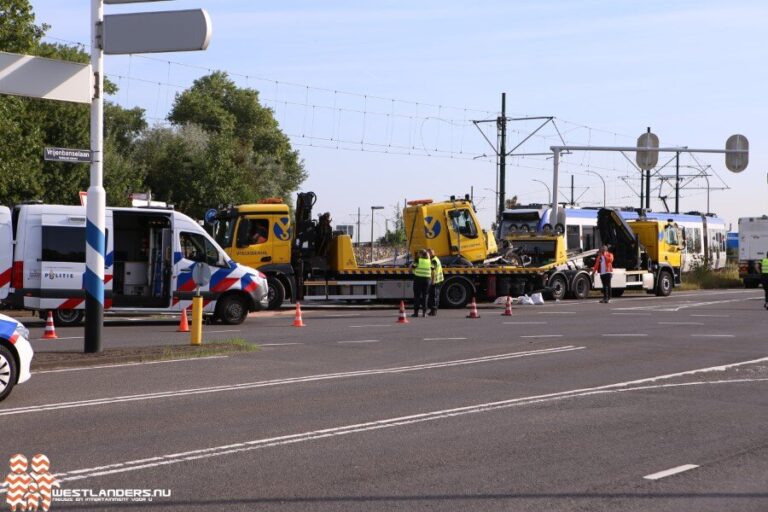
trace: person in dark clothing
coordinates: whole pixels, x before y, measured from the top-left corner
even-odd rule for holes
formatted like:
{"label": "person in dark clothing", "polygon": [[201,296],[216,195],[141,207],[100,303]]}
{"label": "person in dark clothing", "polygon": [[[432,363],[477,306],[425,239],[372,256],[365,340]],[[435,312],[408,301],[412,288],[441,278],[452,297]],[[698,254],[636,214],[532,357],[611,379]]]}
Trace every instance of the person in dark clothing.
{"label": "person in dark clothing", "polygon": [[427,315],[427,295],[431,281],[433,267],[433,263],[429,258],[425,250],[420,250],[416,260],[412,263],[414,278],[413,286],[414,294],[414,310],[413,317],[418,317],[419,310],[421,309],[423,313],[422,317]]}

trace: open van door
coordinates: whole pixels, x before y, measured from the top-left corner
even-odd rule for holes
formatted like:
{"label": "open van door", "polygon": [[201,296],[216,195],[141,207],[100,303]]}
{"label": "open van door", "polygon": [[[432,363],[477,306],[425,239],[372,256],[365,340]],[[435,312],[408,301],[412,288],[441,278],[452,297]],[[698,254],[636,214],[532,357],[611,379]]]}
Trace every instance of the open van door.
{"label": "open van door", "polygon": [[12,219],[10,209],[4,206],[0,206],[0,300],[6,299],[9,293],[13,260],[13,248]]}

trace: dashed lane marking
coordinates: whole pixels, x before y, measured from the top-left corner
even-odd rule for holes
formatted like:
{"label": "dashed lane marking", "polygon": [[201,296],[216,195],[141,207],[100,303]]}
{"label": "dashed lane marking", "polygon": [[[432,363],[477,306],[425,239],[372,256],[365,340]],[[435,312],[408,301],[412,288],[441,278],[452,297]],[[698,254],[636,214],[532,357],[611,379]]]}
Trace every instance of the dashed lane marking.
{"label": "dashed lane marking", "polygon": [[695,322],[675,321],[669,321],[665,322],[658,322],[659,325],[704,325],[704,323],[700,322]]}
{"label": "dashed lane marking", "polygon": [[396,324],[371,324],[367,325],[354,325],[348,326],[351,328],[360,328],[381,327],[390,327]]}
{"label": "dashed lane marking", "polygon": [[269,344],[259,344],[260,347],[275,347],[284,346],[299,345],[303,345],[303,343],[273,343]]}
{"label": "dashed lane marking", "polygon": [[576,312],[570,311],[547,311],[543,312],[537,312],[537,314],[561,314],[565,315],[576,314]]}
{"label": "dashed lane marking", "polygon": [[438,341],[447,340],[445,341],[452,340],[467,340],[467,338],[465,337],[437,337],[433,338],[423,338],[423,341]]}
{"label": "dashed lane marking", "polygon": [[725,318],[729,318],[730,316],[731,315],[723,314],[692,314],[689,316],[694,317],[708,317]]}
{"label": "dashed lane marking", "polygon": [[522,338],[550,338],[561,337],[564,335],[558,334],[544,334],[540,335],[525,335],[519,336]]}
{"label": "dashed lane marking", "polygon": [[702,337],[723,338],[732,338],[736,336],[732,334],[691,334],[691,337]]}
{"label": "dashed lane marking", "polygon": [[506,325],[535,325],[533,324],[540,325],[546,325],[547,323],[548,322],[540,321],[519,321],[515,322],[502,322]]}
{"label": "dashed lane marking", "polygon": [[648,335],[649,334],[635,333],[629,333],[625,334],[603,334],[600,336],[605,337],[647,337]]}
{"label": "dashed lane marking", "polygon": [[349,341],[338,341],[337,343],[342,344],[346,344],[365,343],[376,343],[380,341],[378,340],[351,340]]}
{"label": "dashed lane marking", "polygon": [[218,333],[237,332],[241,332],[241,330],[239,329],[230,329],[226,330],[211,330],[209,331],[203,330],[203,334]]}
{"label": "dashed lane marking", "polygon": [[558,347],[501,354],[467,359],[444,361],[406,366],[383,368],[326,374],[312,375],[301,377],[249,382],[231,385],[222,385],[133,395],[109,397],[78,401],[54,403],[0,410],[0,416],[6,416],[85,407],[177,397],[232,391],[236,391],[285,385],[350,378],[403,373],[494,362],[526,357],[551,354],[581,350],[586,347],[569,345]]}
{"label": "dashed lane marking", "polygon": [[655,473],[644,476],[643,478],[649,480],[657,480],[691,470],[699,467],[698,465],[690,464],[687,464],[679,466]]}

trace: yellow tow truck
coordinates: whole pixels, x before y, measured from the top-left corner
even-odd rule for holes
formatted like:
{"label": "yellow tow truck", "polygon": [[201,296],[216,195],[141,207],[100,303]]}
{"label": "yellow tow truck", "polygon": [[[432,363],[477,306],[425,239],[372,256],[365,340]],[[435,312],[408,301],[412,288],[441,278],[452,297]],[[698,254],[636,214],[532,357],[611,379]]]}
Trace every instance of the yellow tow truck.
{"label": "yellow tow truck", "polygon": [[[312,219],[312,210],[317,198],[313,192],[298,193],[293,219],[289,206],[279,199],[270,199],[257,203],[220,208],[214,218],[214,234],[217,241],[235,261],[258,269],[268,276],[270,309],[278,308],[286,300],[353,300],[394,301],[412,299],[412,272],[410,264],[418,250],[432,248],[442,262],[445,278],[441,291],[441,307],[463,308],[472,297],[482,300],[492,300],[500,296],[515,296],[540,290],[550,291],[555,298],[567,295],[583,299],[596,284],[588,272],[588,255],[567,255],[562,235],[534,234],[513,236],[505,242],[509,248],[502,256],[492,233],[481,228],[471,199],[452,197],[446,201],[419,200],[409,202],[403,212],[407,241],[406,253],[387,262],[361,264],[356,260],[350,235],[332,231],[321,219]],[[649,269],[633,268],[615,279],[616,289],[641,285],[646,289],[654,288],[658,280],[667,277],[660,269]],[[679,256],[676,271],[670,270],[669,291],[679,275]]]}

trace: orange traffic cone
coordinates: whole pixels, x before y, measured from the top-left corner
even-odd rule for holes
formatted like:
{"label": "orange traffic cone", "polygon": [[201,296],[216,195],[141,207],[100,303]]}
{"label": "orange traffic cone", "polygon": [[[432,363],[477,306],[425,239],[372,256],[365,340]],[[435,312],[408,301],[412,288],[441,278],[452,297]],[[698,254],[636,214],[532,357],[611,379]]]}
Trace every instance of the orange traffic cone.
{"label": "orange traffic cone", "polygon": [[189,326],[186,307],[182,309],[182,313],[177,331],[178,332],[189,332]]}
{"label": "orange traffic cone", "polygon": [[410,322],[407,320],[406,313],[404,303],[401,299],[399,311],[399,316],[397,322],[399,324],[406,324]]}
{"label": "orange traffic cone", "polygon": [[303,322],[301,312],[300,303],[298,302],[297,301],[296,306],[295,318],[292,325],[295,327],[305,327],[305,324]]}
{"label": "orange traffic cone", "polygon": [[512,300],[510,296],[507,296],[507,302],[506,300],[505,310],[502,314],[502,316],[512,316]]}
{"label": "orange traffic cone", "polygon": [[54,323],[52,313],[50,310],[48,312],[45,329],[43,339],[56,339],[58,338],[55,331]]}
{"label": "orange traffic cone", "polygon": [[466,317],[473,319],[480,318],[477,308],[477,306],[475,298],[473,296],[472,301],[470,307],[470,314]]}

